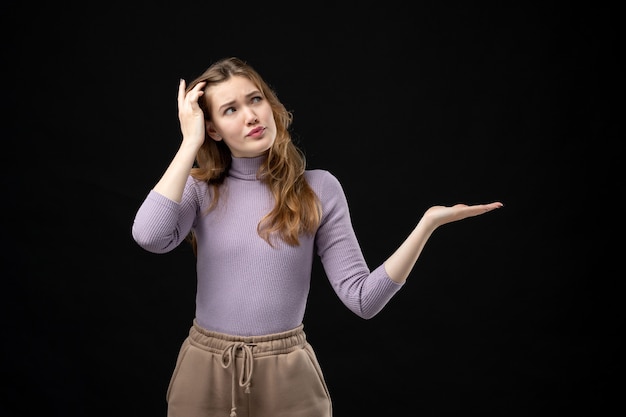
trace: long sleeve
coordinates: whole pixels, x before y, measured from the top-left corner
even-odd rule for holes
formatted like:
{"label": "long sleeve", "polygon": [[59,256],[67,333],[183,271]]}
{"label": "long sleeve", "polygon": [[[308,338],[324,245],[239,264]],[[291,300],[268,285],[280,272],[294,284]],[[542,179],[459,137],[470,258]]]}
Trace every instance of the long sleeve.
{"label": "long sleeve", "polygon": [[323,204],[323,219],[316,236],[316,249],[332,287],[343,303],[353,312],[364,319],[368,319],[378,314],[403,285],[392,281],[387,274],[383,264],[372,270],[368,268],[351,222],[348,204],[342,187],[337,178],[325,171],[314,171],[309,179],[318,193]]}
{"label": "long sleeve", "polygon": [[197,275],[196,318],[199,324],[206,329],[236,335],[256,335],[276,333],[295,328],[303,321],[309,293],[313,260],[316,253],[319,255],[327,276],[338,297],[349,309],[362,318],[370,318],[378,313],[403,285],[391,281],[382,265],[370,273],[352,227],[346,199],[339,181],[326,170],[308,170],[305,177],[322,203],[322,220],[315,236],[301,235],[300,246],[291,246],[277,240],[273,248],[257,234],[258,223],[274,205],[273,196],[266,185],[255,177],[262,158],[233,158],[229,173],[220,189],[220,199],[212,210],[207,210],[210,201],[209,188],[205,183],[188,178],[180,204],[154,191],[150,191],[136,213],[132,228],[132,236],[141,247],[156,254],[169,252],[178,246],[192,229],[197,239],[196,271]]}
{"label": "long sleeve", "polygon": [[132,228],[132,236],[139,246],[150,252],[157,253],[165,253],[174,249],[185,239],[192,227],[202,201],[202,193],[206,191],[206,186],[201,186],[189,176],[181,204],[177,203],[152,190],[148,194],[136,213]]}

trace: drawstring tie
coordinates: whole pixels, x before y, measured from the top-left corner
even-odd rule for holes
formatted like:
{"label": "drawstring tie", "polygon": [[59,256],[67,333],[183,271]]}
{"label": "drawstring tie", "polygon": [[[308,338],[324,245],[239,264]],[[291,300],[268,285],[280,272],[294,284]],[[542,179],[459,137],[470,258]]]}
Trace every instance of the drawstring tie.
{"label": "drawstring tie", "polygon": [[235,401],[235,391],[236,393],[235,380],[236,367],[235,363],[237,350],[241,350],[243,357],[243,364],[240,370],[239,380],[238,383],[240,387],[245,387],[244,393],[249,394],[253,369],[253,357],[252,348],[256,344],[248,344],[241,342],[236,342],[227,346],[222,353],[222,367],[225,369],[231,366],[231,362],[233,365],[232,373],[231,396],[231,407],[230,417],[237,417]]}

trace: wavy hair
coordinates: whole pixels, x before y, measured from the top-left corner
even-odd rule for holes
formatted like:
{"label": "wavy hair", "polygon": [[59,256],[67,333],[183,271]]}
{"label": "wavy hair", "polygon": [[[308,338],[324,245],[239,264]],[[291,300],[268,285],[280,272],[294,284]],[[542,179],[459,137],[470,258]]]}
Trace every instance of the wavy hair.
{"label": "wavy hair", "polygon": [[[284,107],[272,88],[268,85],[257,71],[244,61],[236,57],[228,57],[215,62],[187,86],[187,93],[199,82],[206,82],[205,89],[228,80],[235,75],[251,80],[270,104],[277,129],[276,138],[271,148],[266,152],[267,157],[257,173],[257,177],[268,186],[275,200],[273,208],[260,221],[257,227],[258,235],[274,247],[271,238],[275,235],[291,246],[300,245],[299,235],[304,234],[314,234],[321,220],[321,205],[318,198],[304,177],[306,162],[304,154],[293,142],[289,131],[294,115]],[[220,196],[220,187],[226,177],[232,160],[230,150],[223,141],[216,142],[205,132],[205,139],[196,156],[196,163],[190,172],[194,178],[206,182],[213,196],[209,210],[215,207]],[[210,120],[209,98],[205,95],[198,101],[206,120]],[[188,237],[196,253],[195,236],[192,231]]]}

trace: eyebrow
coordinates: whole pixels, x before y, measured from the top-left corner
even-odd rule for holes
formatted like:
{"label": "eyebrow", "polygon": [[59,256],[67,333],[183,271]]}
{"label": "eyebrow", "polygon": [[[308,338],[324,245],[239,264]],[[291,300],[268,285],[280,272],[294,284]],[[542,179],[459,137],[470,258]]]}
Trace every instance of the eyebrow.
{"label": "eyebrow", "polygon": [[[218,111],[220,111],[221,112],[223,108],[231,107],[232,105],[236,103],[236,100],[232,100],[230,101],[225,103],[218,107]],[[259,90],[255,90],[245,95],[245,98],[248,99],[253,96],[260,94],[261,94]]]}

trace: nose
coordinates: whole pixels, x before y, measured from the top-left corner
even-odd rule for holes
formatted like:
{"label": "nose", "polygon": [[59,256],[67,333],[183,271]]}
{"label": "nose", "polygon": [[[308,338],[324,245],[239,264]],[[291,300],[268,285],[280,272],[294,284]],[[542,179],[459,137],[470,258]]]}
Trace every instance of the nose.
{"label": "nose", "polygon": [[249,126],[258,122],[258,119],[256,115],[252,109],[248,109],[247,113],[246,114],[246,122]]}

